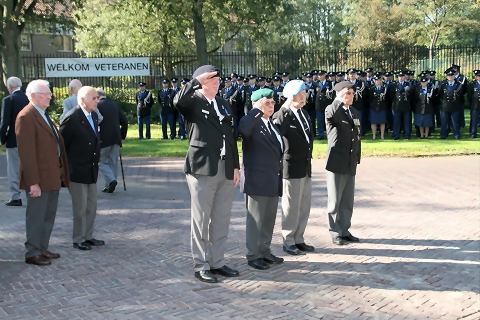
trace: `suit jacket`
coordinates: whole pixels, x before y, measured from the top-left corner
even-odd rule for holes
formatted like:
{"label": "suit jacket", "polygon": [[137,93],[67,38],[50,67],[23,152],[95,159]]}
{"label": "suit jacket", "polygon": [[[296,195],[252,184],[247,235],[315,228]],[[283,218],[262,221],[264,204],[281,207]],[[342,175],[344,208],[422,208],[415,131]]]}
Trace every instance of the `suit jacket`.
{"label": "suit jacket", "polygon": [[239,162],[238,151],[231,119],[232,109],[229,103],[223,98],[216,96],[215,98],[218,108],[225,108],[230,116],[225,116],[221,124],[214,108],[202,94],[196,90],[202,88],[197,79],[193,79],[182,87],[180,91],[174,98],[174,105],[183,116],[188,134],[189,140],[189,146],[185,161],[184,172],[190,174],[195,174],[209,176],[216,176],[218,169],[218,163],[223,145],[225,139],[225,174],[227,179],[233,180],[234,167],[240,169]]}
{"label": "suit jacket", "polygon": [[121,109],[116,102],[109,100],[105,98],[100,100],[97,107],[104,116],[104,120],[101,122],[100,127],[101,148],[108,147],[117,144],[121,146],[123,141],[126,137],[128,128],[128,122],[127,118]]}
{"label": "suit jacket", "polygon": [[58,191],[63,186],[68,187],[69,181],[69,171],[64,142],[61,134],[57,131],[63,156],[59,157],[59,147],[56,136],[49,125],[42,116],[30,102],[26,107],[21,110],[17,117],[15,127],[20,163],[20,189],[30,191],[30,186],[38,184],[42,191]]}
{"label": "suit jacket", "polygon": [[[77,96],[77,94],[75,94],[70,97],[63,100],[63,112],[61,116],[60,117],[60,122],[62,122],[68,112],[73,109],[78,105]],[[99,123],[103,122],[103,117],[99,110],[97,109],[95,111],[97,114]]]}
{"label": "suit jacket", "polygon": [[307,113],[303,108],[297,111],[302,113],[308,124],[310,129],[309,142],[306,138],[300,122],[301,121],[290,108],[282,107],[279,111],[274,114],[272,118],[284,140],[285,150],[283,160],[283,177],[286,179],[296,179],[303,178],[306,176],[311,177],[311,164],[313,145],[313,138],[312,126]]}
{"label": "suit jacket", "polygon": [[332,104],[327,107],[325,111],[325,118],[328,144],[326,170],[339,174],[343,174],[356,175],[356,166],[360,163],[361,151],[361,146],[359,138],[360,132],[360,128],[357,121],[353,121],[359,119],[359,113],[355,108],[350,107],[353,119],[346,113],[343,107],[343,102],[334,99]]}
{"label": "suit jacket", "polygon": [[19,113],[25,106],[29,104],[29,100],[23,91],[17,90],[10,95],[2,99],[1,119],[0,128],[0,140],[2,145],[5,144],[7,148],[13,148],[17,147],[16,137],[15,132],[15,122],[16,118]]}
{"label": "suit jacket", "polygon": [[282,196],[282,187],[283,153],[276,137],[272,136],[262,120],[263,112],[257,108],[254,108],[240,120],[238,131],[242,135],[244,176],[245,177],[243,190],[245,194],[251,195],[272,197],[275,196]]}
{"label": "suit jacket", "polygon": [[78,183],[89,184],[96,183],[98,175],[98,164],[100,156],[100,148],[101,146],[98,131],[98,115],[94,112],[91,113],[94,124],[95,132],[92,128],[87,118],[83,112],[80,106],[77,106],[66,115],[60,126],[60,131],[64,139],[67,156],[68,160],[70,176],[70,181]]}

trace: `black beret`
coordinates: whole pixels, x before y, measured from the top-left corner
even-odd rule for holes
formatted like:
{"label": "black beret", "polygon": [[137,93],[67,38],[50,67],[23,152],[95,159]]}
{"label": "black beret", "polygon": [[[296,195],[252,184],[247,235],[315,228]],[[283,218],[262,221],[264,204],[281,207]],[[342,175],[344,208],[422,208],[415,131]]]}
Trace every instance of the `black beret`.
{"label": "black beret", "polygon": [[334,86],[334,90],[337,92],[339,92],[346,88],[353,89],[355,88],[354,84],[349,81],[343,81],[338,83]]}
{"label": "black beret", "polygon": [[220,77],[220,69],[217,67],[210,65],[204,65],[196,69],[192,76],[192,78],[195,78],[201,75],[201,74],[213,72],[217,72],[217,74],[216,76]]}

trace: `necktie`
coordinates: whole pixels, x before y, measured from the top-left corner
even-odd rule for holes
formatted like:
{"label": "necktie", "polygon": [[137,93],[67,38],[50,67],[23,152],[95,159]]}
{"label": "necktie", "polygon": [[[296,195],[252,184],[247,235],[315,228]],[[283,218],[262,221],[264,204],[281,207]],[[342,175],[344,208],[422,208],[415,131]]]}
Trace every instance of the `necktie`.
{"label": "necktie", "polygon": [[54,125],[47,112],[45,112],[45,116],[49,125],[51,128],[56,138],[59,152],[59,156],[61,157],[63,153],[62,150],[59,138],[58,133]]}
{"label": "necktie", "polygon": [[267,123],[270,134],[274,142],[280,150],[281,151],[282,151],[282,147],[280,141],[278,140],[272,125],[271,124],[270,120],[268,120]]}
{"label": "necktie", "polygon": [[349,115],[349,118],[353,119],[352,115],[349,109],[346,109],[345,111],[347,115],[348,117]]}
{"label": "necktie", "polygon": [[305,132],[306,133],[309,138],[310,136],[310,130],[308,124],[308,122],[307,122],[305,117],[302,111],[303,110],[300,110],[298,111],[300,116],[299,118],[301,119]]}
{"label": "necktie", "polygon": [[95,128],[92,116],[91,115],[90,113],[87,117],[88,120],[94,132],[95,132]]}

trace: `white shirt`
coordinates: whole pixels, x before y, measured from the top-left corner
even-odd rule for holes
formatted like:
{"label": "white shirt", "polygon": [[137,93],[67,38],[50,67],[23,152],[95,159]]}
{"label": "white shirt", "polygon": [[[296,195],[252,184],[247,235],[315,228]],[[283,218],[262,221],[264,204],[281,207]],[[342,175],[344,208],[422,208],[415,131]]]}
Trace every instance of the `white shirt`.
{"label": "white shirt", "polygon": [[275,125],[268,119],[266,119],[262,117],[263,118],[261,118],[265,125],[265,126],[269,132],[270,132],[268,123],[269,124],[270,123],[271,128],[272,128],[275,135],[276,135],[277,139],[279,142],[280,143],[282,152],[283,152],[283,142],[282,138],[275,128]]}
{"label": "white shirt", "polygon": [[[218,107],[217,103],[215,99],[211,100],[205,96],[204,96],[209,103],[213,103],[214,108],[220,121],[220,125],[222,125],[222,123],[221,123],[224,117],[225,116],[221,114],[218,108]],[[220,156],[224,156],[226,152],[225,149],[225,135],[223,135],[223,146],[221,150]]]}
{"label": "white shirt", "polygon": [[[308,142],[310,142],[310,138],[308,136],[306,132],[306,128],[305,128],[304,129],[302,118],[307,122],[307,126],[308,126],[308,122],[304,116],[303,113],[300,115],[298,114],[302,112],[301,111],[293,106],[289,106],[290,110],[292,110],[296,116],[299,120],[301,126],[305,136]],[[308,129],[310,130],[310,128],[307,128]]]}

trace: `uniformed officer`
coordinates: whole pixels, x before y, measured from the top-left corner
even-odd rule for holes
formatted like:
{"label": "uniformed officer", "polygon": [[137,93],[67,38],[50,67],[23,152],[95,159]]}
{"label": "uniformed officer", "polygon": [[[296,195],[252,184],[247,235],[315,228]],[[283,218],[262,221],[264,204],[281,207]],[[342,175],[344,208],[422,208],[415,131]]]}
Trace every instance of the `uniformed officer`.
{"label": "uniformed officer", "polygon": [[237,79],[237,84],[238,84],[236,101],[237,113],[238,123],[245,114],[245,111],[244,111],[246,99],[246,92],[247,92],[245,83],[246,81],[243,76],[239,75]]}
{"label": "uniformed officer", "polygon": [[234,73],[231,73],[230,77],[231,79],[232,85],[235,89],[238,85],[237,81],[238,77],[238,74]]}
{"label": "uniformed officer", "polygon": [[281,79],[279,75],[273,77],[273,89],[272,87],[273,93],[273,98],[275,102],[274,111],[275,112],[277,112],[283,104],[285,100],[284,96],[283,95],[283,88],[281,85]]}
{"label": "uniformed officer", "polygon": [[[385,131],[387,132],[393,130],[393,113],[391,100],[390,99],[388,105],[387,103],[387,108],[386,115],[387,119]],[[387,92],[390,85],[393,81],[392,80],[392,73],[387,71],[383,75],[383,82],[386,88],[387,88]]]}
{"label": "uniformed officer", "polygon": [[329,71],[331,72],[328,72],[327,76],[327,80],[329,80],[332,84],[333,85],[337,84],[336,83],[336,72]]}
{"label": "uniformed officer", "polygon": [[436,123],[435,127],[440,128],[441,126],[441,102],[439,98],[438,100],[438,90],[440,85],[439,81],[435,79],[436,75],[436,71],[430,71],[426,74],[429,79],[429,81],[436,93],[435,95],[434,104],[434,115],[435,115],[434,119]]}
{"label": "uniformed officer", "polygon": [[316,116],[318,123],[318,139],[322,141],[325,137],[324,133],[325,131],[325,111],[326,107],[332,103],[335,95],[333,88],[334,86],[330,80],[326,80],[326,73],[324,70],[320,70],[318,75],[319,79],[316,90],[316,99],[315,104]]}
{"label": "uniformed officer", "polygon": [[361,75],[361,70],[358,74],[356,69],[350,68],[347,72],[350,81],[354,86],[355,95],[353,105],[354,108],[359,112],[360,116],[359,118],[361,123],[361,135],[363,136],[367,130],[366,126],[368,126],[368,120],[365,119],[365,115],[369,112],[364,110],[368,107],[368,93],[367,86],[365,82],[359,79],[357,79],[357,75]]}
{"label": "uniformed officer", "polygon": [[139,139],[143,139],[143,125],[145,122],[146,130],[146,139],[151,139],[150,124],[150,120],[151,108],[154,104],[154,100],[152,94],[146,88],[146,82],[140,82],[139,85],[140,90],[136,93],[135,98],[137,106],[138,129],[139,133]]}
{"label": "uniformed officer", "polygon": [[369,67],[365,69],[366,75],[366,77],[365,81],[367,82],[367,86],[369,87],[373,85],[374,85],[373,76],[373,68]]}
{"label": "uniformed officer", "polygon": [[336,73],[336,76],[335,85],[340,82],[345,81],[345,73],[342,71],[340,71]]}
{"label": "uniformed officer", "polygon": [[160,118],[162,129],[163,139],[169,139],[167,131],[167,123],[170,128],[170,140],[173,140],[176,136],[175,109],[173,105],[172,94],[172,90],[170,87],[170,80],[165,78],[162,82],[162,89],[158,90],[158,100],[160,107]]}
{"label": "uniformed officer", "polygon": [[315,107],[316,99],[316,91],[317,85],[313,83],[313,75],[310,73],[306,73],[305,76],[306,82],[305,80],[305,85],[304,89],[306,90],[307,94],[306,100],[305,104],[303,108],[308,114],[310,118],[310,120],[312,124],[312,133],[315,137],[316,135],[316,111]]}
{"label": "uniformed officer", "polygon": [[248,78],[248,86],[246,86],[245,91],[245,97],[244,114],[247,114],[252,108],[252,102],[251,97],[254,92],[259,89],[259,87],[257,83],[257,76],[253,74],[250,74]]}
{"label": "uniformed officer", "polygon": [[433,125],[433,118],[435,91],[432,86],[428,85],[428,77],[422,77],[420,81],[420,86],[418,86],[413,89],[413,94],[412,101],[414,109],[414,125],[418,127],[420,132],[420,138],[428,138],[430,127],[434,126]]}
{"label": "uniformed officer", "polygon": [[311,73],[313,77],[313,81],[316,85],[317,84],[319,80],[318,79],[318,70],[312,70]]}
{"label": "uniformed officer", "polygon": [[444,72],[447,76],[447,80],[442,82],[439,89],[439,96],[442,102],[442,124],[440,134],[440,139],[445,139],[448,135],[448,128],[450,122],[451,124],[455,140],[456,139],[460,139],[460,128],[461,120],[460,116],[461,112],[461,98],[464,92],[463,85],[455,77],[455,72],[453,69],[449,69]]}
{"label": "uniformed officer", "polygon": [[373,136],[373,140],[377,139],[376,138],[377,125],[381,126],[380,127],[381,139],[384,140],[385,127],[387,119],[387,107],[389,104],[389,98],[387,92],[387,88],[382,82],[382,73],[377,73],[372,77],[373,84],[369,88],[369,95],[368,93],[370,112],[370,116],[371,128]]}
{"label": "uniformed officer", "polygon": [[283,72],[281,76],[282,76],[282,81],[281,86],[283,87],[288,83],[289,79],[289,73],[287,72]]}
{"label": "uniformed officer", "polygon": [[229,77],[225,77],[224,81],[225,85],[223,89],[220,90],[220,96],[229,102],[232,108],[233,121],[234,127],[235,137],[238,138],[238,128],[237,103],[238,87],[234,87],[233,84],[232,79]]}
{"label": "uniformed officer", "polygon": [[412,94],[411,86],[409,82],[405,80],[405,71],[401,71],[397,73],[398,81],[389,85],[388,90],[389,97],[391,101],[393,113],[393,134],[394,140],[399,140],[401,127],[403,120],[404,138],[408,140],[410,139],[412,126],[412,108],[411,104]]}
{"label": "uniformed officer", "polygon": [[[184,120],[182,115],[175,109],[174,110],[175,118],[175,122],[178,122],[179,128],[178,134],[181,140],[184,140],[186,134]],[[172,88],[171,96],[171,100],[172,102],[174,98],[177,93],[178,93],[180,89],[178,86],[178,79],[176,78],[172,78],[171,80]]]}
{"label": "uniformed officer", "polygon": [[258,79],[258,85],[260,89],[262,89],[266,88],[266,78],[262,76],[259,76]]}
{"label": "uniformed officer", "polygon": [[460,73],[460,66],[455,64],[452,64],[451,68],[455,73],[455,80],[461,84],[462,86],[462,93],[460,97],[459,98],[458,102],[460,105],[461,110],[460,117],[460,127],[463,128],[465,127],[465,115],[464,117],[465,102],[464,97],[467,92],[468,86],[468,80],[464,75]]}
{"label": "uniformed officer", "polygon": [[271,89],[273,84],[272,83],[272,78],[268,78],[268,76],[265,80],[265,87],[269,89]]}
{"label": "uniformed officer", "polygon": [[474,70],[473,72],[475,76],[475,80],[469,83],[467,91],[467,98],[469,102],[470,108],[470,138],[477,138],[477,130],[480,118],[480,70]]}

